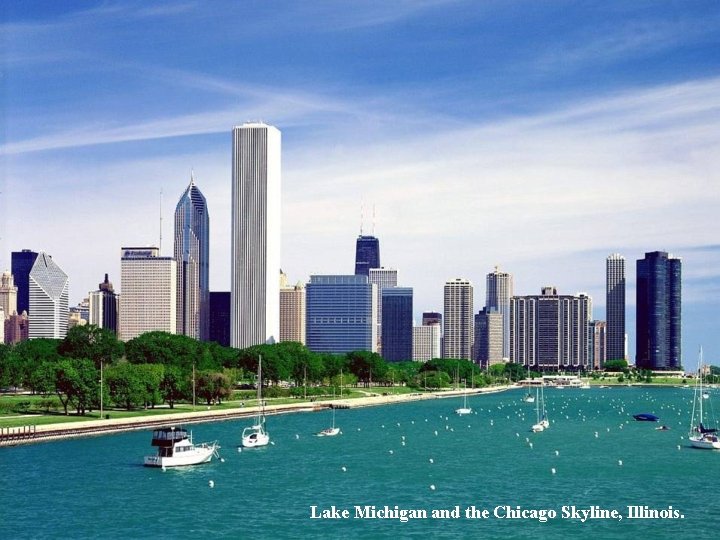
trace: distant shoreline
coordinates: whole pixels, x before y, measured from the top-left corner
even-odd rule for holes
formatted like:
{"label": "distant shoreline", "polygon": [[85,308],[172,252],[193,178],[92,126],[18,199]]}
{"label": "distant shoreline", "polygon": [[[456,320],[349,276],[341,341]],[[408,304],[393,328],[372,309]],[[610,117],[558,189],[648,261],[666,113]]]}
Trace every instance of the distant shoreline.
{"label": "distant shoreline", "polygon": [[[158,415],[151,417],[143,416],[120,419],[101,419],[34,426],[32,431],[27,431],[26,427],[0,429],[0,447],[48,442],[73,438],[105,435],[119,432],[145,430],[171,425],[181,425],[230,420],[253,416],[257,413],[259,407],[244,407],[219,410],[208,409],[190,412],[180,412]],[[382,395],[378,394],[348,399],[322,400],[313,402],[305,401],[295,403],[265,406],[265,415],[270,415],[320,411],[331,407],[352,408],[376,406],[431,399],[440,399],[460,396],[464,394],[465,390],[446,390],[436,392]],[[476,395],[500,392],[520,387],[513,385],[508,385],[467,390],[467,395]]]}

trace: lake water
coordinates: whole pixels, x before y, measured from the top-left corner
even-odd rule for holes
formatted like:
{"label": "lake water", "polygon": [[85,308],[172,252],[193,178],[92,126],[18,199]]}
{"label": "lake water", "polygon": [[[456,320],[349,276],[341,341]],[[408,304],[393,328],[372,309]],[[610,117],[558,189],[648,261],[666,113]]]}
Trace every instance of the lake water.
{"label": "lake water", "polygon": [[[454,413],[462,398],[439,399],[360,409],[338,410],[335,417],[343,435],[326,439],[312,435],[331,423],[331,412],[289,414],[267,418],[273,446],[237,452],[241,432],[247,420],[190,425],[196,442],[220,440],[222,462],[165,471],[141,466],[144,455],[153,452],[148,431],[0,449],[0,538],[391,538],[464,538],[627,538],[638,534],[648,538],[695,538],[713,526],[720,512],[720,498],[717,493],[720,452],[693,450],[687,443],[692,391],[678,388],[624,388],[546,389],[545,396],[552,427],[543,433],[530,433],[535,417],[534,405],[522,402],[523,390],[468,398],[474,414],[458,418]],[[426,510],[428,518],[412,520],[355,518],[356,505]],[[627,505],[646,505],[655,509],[678,509],[684,519],[627,520]],[[563,505],[586,509],[593,505],[620,512],[624,519],[563,519]],[[556,511],[558,517],[541,522],[531,516],[515,519],[493,516],[498,505]],[[349,509],[350,518],[336,520],[310,519],[311,507]],[[658,424],[633,421],[631,414],[654,412],[671,431],[655,431]],[[461,518],[431,518],[432,509],[452,510],[460,506]],[[490,511],[487,518],[467,519],[464,510],[472,505]]]}

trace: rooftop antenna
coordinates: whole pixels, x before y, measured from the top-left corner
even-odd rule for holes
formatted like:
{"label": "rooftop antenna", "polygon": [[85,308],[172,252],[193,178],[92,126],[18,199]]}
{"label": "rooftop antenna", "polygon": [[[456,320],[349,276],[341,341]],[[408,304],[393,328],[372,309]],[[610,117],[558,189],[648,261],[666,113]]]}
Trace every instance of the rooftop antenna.
{"label": "rooftop antenna", "polygon": [[363,234],[363,230],[364,210],[364,205],[361,201],[361,209],[360,216],[361,220],[360,227],[360,236],[364,235]]}
{"label": "rooftop antenna", "polygon": [[159,254],[162,255],[162,212],[163,192],[162,188],[161,186],[160,195],[160,215],[159,248]]}

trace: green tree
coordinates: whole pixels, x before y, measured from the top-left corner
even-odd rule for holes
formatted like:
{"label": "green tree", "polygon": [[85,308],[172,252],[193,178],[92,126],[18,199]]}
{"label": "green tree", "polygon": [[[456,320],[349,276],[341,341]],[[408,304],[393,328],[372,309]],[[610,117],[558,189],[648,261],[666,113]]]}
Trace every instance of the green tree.
{"label": "green tree", "polygon": [[174,408],[175,402],[181,399],[186,395],[185,386],[185,378],[180,368],[175,366],[165,366],[162,379],[160,385],[160,391],[163,398],[169,405],[171,409]]}
{"label": "green tree", "polygon": [[144,404],[146,395],[146,387],[144,382],[141,377],[136,365],[126,362],[120,362],[105,371],[105,378],[111,400],[118,406],[131,410],[136,407]]}
{"label": "green tree", "polygon": [[59,359],[58,348],[59,340],[42,338],[27,340],[14,345],[10,353],[9,365],[10,369],[10,384],[17,387],[25,387],[30,389],[33,393],[37,391],[32,386],[32,375],[39,367],[43,361],[53,361]]}
{"label": "green tree", "polygon": [[219,404],[230,395],[232,387],[231,381],[224,373],[214,372],[202,372],[198,378],[196,387],[197,395],[206,401],[207,405],[211,405],[214,402]]}
{"label": "green tree", "polygon": [[60,355],[72,358],[84,358],[92,360],[99,370],[101,362],[109,365],[124,354],[124,345],[112,331],[93,325],[71,327],[64,339],[59,343],[58,350]]}
{"label": "green tree", "polygon": [[621,371],[625,373],[628,371],[628,364],[626,360],[622,359],[617,359],[615,360],[609,360],[605,362],[604,367],[605,371],[612,372],[617,372]]}
{"label": "green tree", "polygon": [[377,353],[366,351],[355,351],[347,353],[348,365],[351,372],[357,376],[358,380],[369,386],[373,381],[384,380],[388,367],[384,359]]}
{"label": "green tree", "polygon": [[138,376],[142,381],[144,385],[144,405],[147,409],[148,405],[153,408],[163,401],[161,390],[161,385],[163,380],[165,366],[156,364],[140,364],[135,366]]}

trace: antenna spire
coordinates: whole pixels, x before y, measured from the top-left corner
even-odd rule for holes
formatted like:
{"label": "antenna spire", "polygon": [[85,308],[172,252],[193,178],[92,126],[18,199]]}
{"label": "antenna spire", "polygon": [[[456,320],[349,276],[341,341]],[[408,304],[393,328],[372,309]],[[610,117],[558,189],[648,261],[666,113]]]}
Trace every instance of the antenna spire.
{"label": "antenna spire", "polygon": [[159,252],[161,256],[162,254],[162,213],[163,191],[161,186],[160,195],[160,215],[159,246]]}

